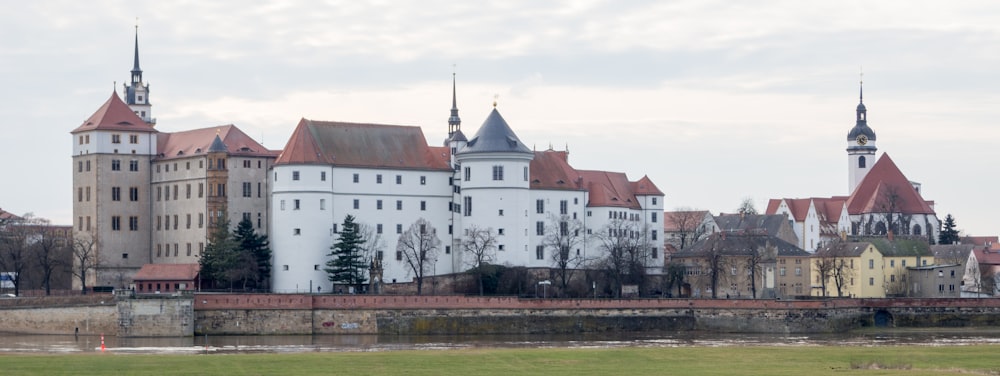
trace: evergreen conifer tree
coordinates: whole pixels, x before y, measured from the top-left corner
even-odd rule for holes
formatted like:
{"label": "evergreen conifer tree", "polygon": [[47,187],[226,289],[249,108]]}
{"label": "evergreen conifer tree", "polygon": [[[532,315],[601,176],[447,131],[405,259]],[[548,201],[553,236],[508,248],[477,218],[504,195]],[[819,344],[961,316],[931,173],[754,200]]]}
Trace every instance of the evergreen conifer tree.
{"label": "evergreen conifer tree", "polygon": [[337,283],[353,286],[356,292],[360,292],[362,284],[366,281],[365,270],[367,266],[362,254],[364,241],[359,231],[360,227],[353,216],[347,215],[344,220],[338,239],[332,247],[329,254],[332,258],[327,262],[325,270],[328,274],[328,280]]}
{"label": "evergreen conifer tree", "polygon": [[938,244],[958,244],[960,240],[959,232],[956,228],[955,220],[951,214],[947,214],[940,233],[939,238]]}
{"label": "evergreen conifer tree", "polygon": [[254,230],[252,222],[248,219],[244,218],[233,232],[233,238],[242,252],[251,255],[256,265],[256,270],[253,271],[252,276],[255,288],[266,288],[271,275],[271,252],[267,235],[260,235]]}

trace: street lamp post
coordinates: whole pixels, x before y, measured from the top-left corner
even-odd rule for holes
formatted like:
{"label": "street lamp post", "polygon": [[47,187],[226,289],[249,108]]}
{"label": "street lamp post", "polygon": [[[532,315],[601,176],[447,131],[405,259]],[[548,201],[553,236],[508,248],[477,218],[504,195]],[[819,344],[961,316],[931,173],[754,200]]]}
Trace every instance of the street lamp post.
{"label": "street lamp post", "polygon": [[547,286],[550,285],[551,285],[551,281],[547,280],[542,281],[538,282],[538,285],[541,285],[543,288],[543,298],[547,298]]}

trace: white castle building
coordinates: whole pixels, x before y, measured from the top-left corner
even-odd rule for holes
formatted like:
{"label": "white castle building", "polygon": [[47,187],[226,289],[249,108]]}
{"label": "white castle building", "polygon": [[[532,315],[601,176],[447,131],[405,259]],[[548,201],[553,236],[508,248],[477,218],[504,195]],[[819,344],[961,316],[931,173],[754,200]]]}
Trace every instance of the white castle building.
{"label": "white castle building", "polygon": [[581,241],[570,251],[582,258],[598,259],[603,250],[594,232],[607,231],[609,223],[628,222],[631,236],[647,244],[650,272],[662,270],[662,240],[656,236],[662,220],[664,194],[646,177],[630,182],[623,173],[577,170],[568,164],[568,151],[532,151],[520,140],[495,107],[471,139],[462,134],[453,84],[453,104],[449,121],[449,136],[442,147],[428,146],[420,127],[330,122],[302,119],[276,161],[270,178],[272,218],[271,238],[274,257],[273,288],[277,293],[331,287],[323,267],[330,258],[330,248],[337,240],[337,226],[350,214],[380,237],[380,246],[371,257],[382,260],[383,283],[410,282],[414,276],[397,250],[398,237],[421,218],[429,222],[442,242],[435,261],[425,276],[463,272],[470,267],[460,245],[471,228],[490,229],[497,240],[495,263],[531,267],[553,267],[552,250],[542,242],[553,221],[578,221]]}
{"label": "white castle building", "polygon": [[632,182],[622,173],[574,169],[568,162],[569,151],[532,151],[521,141],[495,108],[471,140],[461,132],[454,85],[448,138],[442,147],[429,146],[420,127],[301,120],[283,151],[268,150],[232,124],[169,133],[158,131],[152,112],[149,85],[143,82],[136,35],[134,65],[122,99],[116,92],[73,132],[74,239],[93,241],[98,266],[88,285],[128,287],[135,272],[148,263],[197,263],[211,233],[225,215],[233,228],[241,219],[249,219],[259,233],[270,235],[273,254],[272,287],[276,292],[331,290],[324,267],[345,215],[353,215],[380,239],[369,258],[382,260],[384,283],[413,281],[397,250],[398,237],[421,218],[434,228],[441,244],[436,259],[424,276],[464,272],[470,267],[461,245],[469,229],[489,229],[497,239],[494,263],[530,267],[553,267],[552,249],[542,244],[546,234],[555,227],[579,237],[572,250],[574,258],[597,259],[603,254],[598,234],[609,233],[643,243],[650,273],[660,273],[663,262],[663,243],[656,232],[662,228],[663,194],[647,177]]}

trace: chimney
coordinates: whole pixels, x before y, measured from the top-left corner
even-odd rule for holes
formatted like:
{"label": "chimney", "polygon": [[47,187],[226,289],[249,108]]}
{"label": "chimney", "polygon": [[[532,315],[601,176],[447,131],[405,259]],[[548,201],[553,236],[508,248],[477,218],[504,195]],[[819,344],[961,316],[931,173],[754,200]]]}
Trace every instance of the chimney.
{"label": "chimney", "polygon": [[889,241],[893,241],[894,240],[894,236],[893,231],[891,231],[891,230],[887,232],[887,237]]}

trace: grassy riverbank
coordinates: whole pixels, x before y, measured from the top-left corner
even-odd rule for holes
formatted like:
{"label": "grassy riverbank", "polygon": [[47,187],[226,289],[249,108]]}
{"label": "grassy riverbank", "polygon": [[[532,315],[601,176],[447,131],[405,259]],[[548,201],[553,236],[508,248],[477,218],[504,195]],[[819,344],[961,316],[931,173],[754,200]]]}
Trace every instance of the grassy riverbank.
{"label": "grassy riverbank", "polygon": [[818,346],[758,346],[736,347],[626,348],[599,349],[585,348],[437,350],[330,353],[176,355],[119,354],[29,355],[14,354],[0,355],[0,364],[4,374],[23,375],[85,374],[90,375],[161,375],[186,374],[255,375],[278,374],[294,375],[315,374],[372,375],[547,375],[682,375],[820,375],[824,374],[869,375],[1000,375],[1000,345],[846,347]]}

